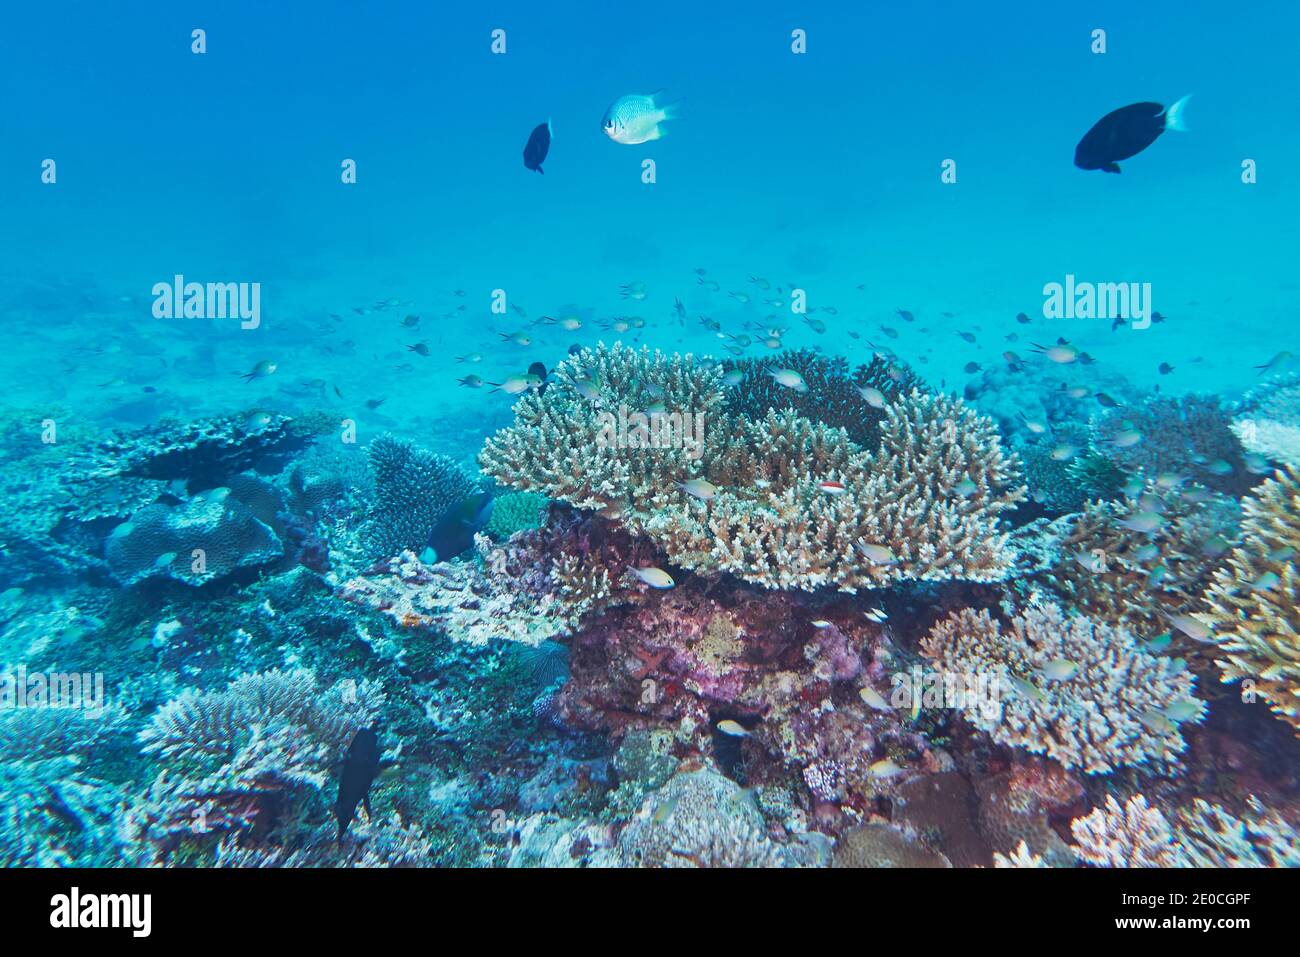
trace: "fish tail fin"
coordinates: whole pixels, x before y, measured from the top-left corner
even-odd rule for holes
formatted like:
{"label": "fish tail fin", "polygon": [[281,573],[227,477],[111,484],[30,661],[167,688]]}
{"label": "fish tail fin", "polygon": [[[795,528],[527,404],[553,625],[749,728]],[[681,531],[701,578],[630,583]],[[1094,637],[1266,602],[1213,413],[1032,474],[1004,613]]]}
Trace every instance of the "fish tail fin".
{"label": "fish tail fin", "polygon": [[1191,93],[1179,99],[1165,111],[1165,129],[1183,132],[1188,130],[1183,116],[1187,103],[1191,97]]}

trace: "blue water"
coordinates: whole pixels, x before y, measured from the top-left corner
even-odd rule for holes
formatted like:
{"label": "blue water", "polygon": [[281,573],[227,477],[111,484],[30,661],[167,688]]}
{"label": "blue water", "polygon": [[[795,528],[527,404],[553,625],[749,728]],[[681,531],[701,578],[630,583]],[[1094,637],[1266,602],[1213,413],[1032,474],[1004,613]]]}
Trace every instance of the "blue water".
{"label": "blue water", "polygon": [[[0,319],[7,333],[0,359],[5,420],[32,424],[50,416],[79,438],[254,410],[295,415],[319,411],[356,424],[360,446],[388,432],[469,465],[489,433],[511,422],[513,397],[458,382],[469,373],[497,383],[539,361],[552,369],[573,346],[617,341],[722,358],[769,356],[756,330],[778,328],[781,348],[815,348],[859,364],[890,350],[937,388],[962,393],[1003,356],[1064,338],[1097,361],[1092,384],[1125,381],[1137,391],[1208,392],[1231,404],[1262,381],[1254,367],[1300,347],[1296,325],[1300,139],[1295,110],[1300,5],[1187,2],[806,4],[738,2],[436,4],[68,3],[9,5],[0,28]],[[1168,131],[1114,175],[1074,167],[1074,145],[1103,114],[1143,100],[1168,105],[1190,93],[1185,132]],[[1145,329],[1101,319],[1046,319],[1044,285],[1077,280],[1150,284],[1151,306],[1168,318]],[[246,330],[233,319],[155,318],[153,287],[180,274],[190,281],[260,284],[260,325]],[[658,92],[676,108],[661,141],[614,144],[600,129],[603,111],[621,95]],[[521,153],[532,128],[549,120],[554,133],[543,176],[524,168]],[[131,759],[113,784],[137,796],[149,778]],[[139,607],[123,641],[146,641],[155,622]],[[803,290],[820,331],[787,304],[794,288]],[[136,700],[133,732],[167,695]],[[86,600],[61,583],[46,590],[50,603]],[[582,320],[574,331],[538,321],[567,314]],[[260,362],[276,364],[273,376],[242,380]],[[193,29],[206,31],[206,53],[191,52]],[[792,30],[806,32],[806,53],[792,52]],[[1092,52],[1094,29],[1105,30],[1106,52]],[[55,161],[56,182],[41,181],[44,161]],[[496,29],[505,30],[505,53],[491,51]],[[196,676],[177,672],[170,694]],[[618,334],[609,322],[642,319]],[[756,341],[726,351],[744,333]]]}
{"label": "blue water", "polygon": [[[1154,307],[1174,320],[1151,330],[1110,334],[1108,322],[1079,322],[1035,331],[1070,341],[1144,382],[1162,360],[1188,372],[1160,384],[1230,393],[1251,383],[1250,367],[1295,342],[1287,319],[1297,293],[1290,266],[1300,203],[1288,169],[1298,139],[1286,114],[1299,12],[1273,3],[1233,10],[1188,3],[1098,4],[1064,10],[1041,4],[920,3],[865,9],[830,4],[808,13],[779,4],[661,5],[620,15],[601,4],[503,6],[485,12],[398,5],[381,17],[340,2],[305,13],[248,6],[134,5],[128,15],[84,4],[13,10],[3,43],[4,149],[0,153],[5,323],[23,347],[7,351],[6,377],[34,401],[63,398],[98,416],[116,397],[84,386],[122,376],[135,388],[147,380],[187,409],[216,407],[249,394],[237,380],[186,373],[187,355],[211,349],[216,369],[242,372],[264,357],[280,362],[277,383],[324,378],[350,398],[385,380],[387,427],[418,416],[473,413],[494,401],[456,388],[451,354],[482,350],[489,380],[600,337],[593,322],[575,335],[538,327],[531,350],[500,344],[490,330],[513,331],[520,322],[490,314],[491,291],[500,288],[532,318],[579,305],[594,318],[634,312],[617,297],[620,283],[645,281],[643,340],[658,346],[716,351],[717,341],[694,321],[703,312],[731,328],[778,311],[726,297],[755,275],[808,289],[810,304],[839,310],[823,337],[785,316],[786,342],[862,356],[878,329],[901,306],[924,320],[890,345],[912,360],[928,354],[930,375],[959,383],[964,362],[996,358],[1000,330],[1017,311],[1038,314],[1044,284],[1065,278],[1151,282]],[[1073,144],[1104,112],[1140,99],[1168,103],[1189,92],[1188,134],[1167,134],[1113,176],[1073,168]],[[179,273],[198,281],[261,282],[264,322],[257,332],[152,319],[150,287]],[[664,140],[635,147],[611,143],[598,128],[604,108],[622,93],[660,90],[682,105]],[[412,302],[434,354],[409,373],[394,373],[413,338],[386,316],[351,312],[389,296]],[[103,365],[36,377],[21,373],[88,341],[121,346]],[[555,134],[544,177],[523,169],[520,154],[530,128],[550,117]],[[987,333],[975,348],[948,334],[960,327]],[[190,53],[189,31],[207,30],[208,53]],[[695,284],[697,266],[723,285],[716,295]],[[56,159],[58,184],[41,184],[39,163]],[[791,54],[789,32],[807,30],[807,54]],[[490,31],[507,30],[507,54],[490,53]],[[1107,30],[1108,52],[1090,53],[1092,28]],[[1240,183],[1240,163],[1257,160],[1258,184]],[[342,160],[356,160],[358,183],[340,183]],[[340,358],[323,347],[351,339],[356,354]],[[657,183],[641,183],[641,161],[657,163]],[[941,183],[943,160],[957,162],[957,183]],[[686,327],[671,317],[675,297],[687,306]],[[159,355],[146,361],[132,347],[145,340]],[[65,303],[50,285],[91,297]],[[347,320],[324,337],[329,311]]]}

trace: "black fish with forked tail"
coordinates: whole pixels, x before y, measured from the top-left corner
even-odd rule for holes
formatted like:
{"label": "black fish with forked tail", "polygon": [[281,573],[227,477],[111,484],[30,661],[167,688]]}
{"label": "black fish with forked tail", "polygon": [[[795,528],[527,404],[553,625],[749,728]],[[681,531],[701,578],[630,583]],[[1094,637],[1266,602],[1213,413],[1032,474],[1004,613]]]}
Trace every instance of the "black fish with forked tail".
{"label": "black fish with forked tail", "polygon": [[378,736],[375,728],[363,728],[356,733],[349,747],[341,772],[335,811],[338,827],[337,842],[341,842],[354,817],[358,803],[364,804],[368,819],[372,816],[369,798],[369,791],[380,766],[381,750],[378,743]]}
{"label": "black fish with forked tail", "polygon": [[1143,102],[1124,107],[1107,114],[1092,127],[1076,146],[1074,164],[1081,169],[1120,173],[1118,161],[1127,159],[1145,150],[1166,130],[1186,131],[1182,115],[1190,95],[1181,98],[1167,109],[1160,104],[1152,102]]}

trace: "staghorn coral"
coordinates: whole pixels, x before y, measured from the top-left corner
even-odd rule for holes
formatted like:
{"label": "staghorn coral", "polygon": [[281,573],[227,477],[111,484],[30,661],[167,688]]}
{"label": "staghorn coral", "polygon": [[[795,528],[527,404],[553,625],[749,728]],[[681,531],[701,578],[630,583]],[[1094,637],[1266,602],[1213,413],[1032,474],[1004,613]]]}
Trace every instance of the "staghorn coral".
{"label": "staghorn coral", "polygon": [[[924,382],[904,363],[875,354],[869,364],[859,366],[851,372],[846,360],[837,356],[827,356],[809,349],[785,351],[769,359],[749,358],[726,364],[723,368],[740,372],[741,380],[728,390],[727,407],[731,413],[754,419],[764,418],[769,410],[792,410],[800,416],[833,428],[843,428],[851,441],[861,446],[873,446],[878,440],[883,411],[870,404],[861,394],[861,388],[876,388],[886,397],[886,401],[906,395],[914,389],[928,391]],[[788,369],[798,372],[808,387],[807,391],[795,391],[779,385],[771,374],[773,369]]]}
{"label": "staghorn coral", "polygon": [[319,791],[360,727],[374,726],[386,697],[374,683],[345,681],[321,691],[312,672],[302,669],[245,674],[231,682],[225,690],[204,692],[190,688],[160,708],[138,736],[143,753],[154,754],[172,763],[155,778],[147,793],[130,804],[120,826],[122,837],[149,863],[174,862],[188,845],[237,836],[263,835],[285,811],[284,802],[299,794]]}
{"label": "staghorn coral", "polygon": [[638,593],[627,586],[625,573],[630,563],[649,564],[645,546],[631,542],[625,533],[598,520],[584,519],[567,509],[556,509],[544,528],[521,533],[499,546],[483,535],[476,535],[477,561],[427,565],[408,552],[345,583],[339,592],[345,599],[381,610],[403,626],[444,631],[457,640],[481,645],[495,638],[532,645],[571,634],[586,615],[614,603],[635,600]]}
{"label": "staghorn coral", "polygon": [[[1200,662],[1206,653],[1179,630],[1170,628],[1169,615],[1187,615],[1204,607],[1201,596],[1219,562],[1219,557],[1239,535],[1239,510],[1236,502],[1196,486],[1165,488],[1149,481],[1138,496],[1117,502],[1093,502],[1074,518],[1059,544],[1060,560],[1044,577],[1070,609],[1148,640],[1169,631],[1176,650],[1194,662]],[[1157,528],[1141,532],[1125,525],[1153,512],[1161,518]]]}
{"label": "staghorn coral", "polygon": [[[813,589],[830,584],[848,592],[909,580],[999,580],[1008,574],[1012,558],[997,518],[1023,497],[1017,459],[1003,452],[992,424],[952,398],[912,392],[889,405],[880,424],[881,441],[875,452],[858,448],[843,432],[786,412],[768,411],[763,419],[729,415],[721,406],[720,371],[694,364],[692,358],[601,347],[562,362],[544,395],[527,395],[516,405],[517,422],[487,441],[479,462],[503,484],[541,492],[574,505],[614,514],[635,534],[650,537],[673,564],[705,573],[727,572],[764,587]],[[688,411],[706,431],[702,438],[648,448],[630,440],[609,407],[636,408],[648,383],[656,384],[668,409]],[[702,499],[687,495],[679,483],[703,477],[717,489]],[[819,482],[843,482],[845,494],[828,496]],[[601,383],[605,390],[592,399],[583,381]]]}
{"label": "staghorn coral", "polygon": [[429,545],[435,530],[447,514],[480,490],[476,481],[459,467],[453,459],[418,448],[386,434],[372,441],[366,450],[374,478],[374,496],[362,536],[370,553],[376,558],[390,558],[407,549],[419,554]]}
{"label": "staghorn coral", "polygon": [[1300,867],[1300,832],[1273,810],[1265,807],[1253,796],[1247,799],[1248,815],[1244,818],[1238,818],[1219,806],[1198,798],[1189,806],[1179,810],[1176,827],[1182,850],[1190,865],[1196,867]]}
{"label": "staghorn coral", "polygon": [[1268,703],[1271,710],[1300,733],[1300,610],[1300,571],[1297,567],[1297,556],[1300,552],[1300,472],[1289,468],[1279,471],[1243,502],[1242,545],[1234,549],[1203,596],[1208,609],[1194,616],[1211,629],[1216,657],[1224,681],[1251,681],[1251,689]]}
{"label": "staghorn coral", "polygon": [[348,831],[348,840],[340,844],[332,827],[325,826],[293,849],[267,845],[242,845],[234,838],[227,838],[217,845],[214,866],[230,868],[315,868],[330,867],[363,868],[430,866],[432,842],[416,827],[407,825],[394,813],[390,818],[358,822]]}
{"label": "staghorn coral", "polygon": [[[921,643],[922,651],[947,673],[993,675],[1000,699],[994,709],[981,700],[964,700],[963,717],[998,742],[1049,756],[1067,768],[1081,768],[1088,774],[1107,773],[1122,766],[1174,762],[1186,746],[1175,723],[1162,715],[1172,704],[1190,701],[1196,679],[1171,661],[1145,653],[1129,633],[1079,616],[1066,617],[1054,604],[1032,604],[1005,632],[987,612],[964,609],[936,625]],[[1051,662],[1075,665],[1074,673],[1064,678],[1049,678],[1043,672]],[[1189,720],[1199,720],[1204,706]]]}
{"label": "staghorn coral", "polygon": [[1009,855],[1004,855],[996,851],[993,856],[995,868],[1003,869],[1028,868],[1032,869],[1049,867],[1041,857],[1030,852],[1026,843],[1022,840]]}
{"label": "staghorn coral", "polygon": [[[1093,423],[1093,447],[1123,470],[1153,478],[1165,472],[1187,476],[1217,491],[1240,496],[1254,484],[1254,478],[1247,469],[1241,444],[1231,428],[1228,414],[1214,396],[1188,395],[1183,397],[1157,396],[1139,404],[1117,409]],[[1135,429],[1142,439],[1130,445],[1115,442],[1116,434]]]}
{"label": "staghorn coral", "polygon": [[1222,807],[1199,798],[1169,816],[1150,804],[1145,796],[1137,793],[1121,806],[1113,795],[1108,795],[1105,804],[1071,823],[1071,829],[1077,843],[1076,852],[1083,862],[1104,867],[1193,867],[1238,868],[1300,867],[1300,833],[1279,815],[1252,797],[1247,800],[1248,815],[1242,820]]}

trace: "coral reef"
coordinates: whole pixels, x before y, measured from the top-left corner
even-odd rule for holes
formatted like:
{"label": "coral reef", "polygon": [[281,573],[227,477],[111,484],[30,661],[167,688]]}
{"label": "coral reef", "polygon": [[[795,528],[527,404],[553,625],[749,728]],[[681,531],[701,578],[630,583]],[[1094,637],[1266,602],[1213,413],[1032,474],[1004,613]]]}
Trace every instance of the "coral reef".
{"label": "coral reef", "polygon": [[[938,623],[922,643],[922,650],[944,673],[989,675],[999,692],[996,703],[972,696],[963,700],[962,716],[997,742],[1051,757],[1067,768],[1079,768],[1090,774],[1106,773],[1123,766],[1174,762],[1186,746],[1177,723],[1200,720],[1204,706],[1191,697],[1196,680],[1186,669],[1144,651],[1128,632],[1078,616],[1067,617],[1052,604],[1033,604],[1014,620],[1008,633],[985,611],[963,610]],[[1188,709],[1176,722],[1164,714],[1176,706]]]}
{"label": "coral reef", "polygon": [[455,639],[483,645],[494,638],[534,645],[570,634],[585,615],[616,602],[633,601],[639,593],[630,587],[626,571],[647,548],[630,541],[627,534],[599,520],[585,519],[567,510],[555,510],[547,527],[519,534],[499,546],[482,534],[475,538],[478,561],[427,565],[408,552],[343,584],[340,594],[346,599],[381,610],[403,626],[447,631]]}
{"label": "coral reef", "polygon": [[[707,755],[754,783],[795,777],[828,812],[862,816],[912,776],[937,770],[942,765],[921,734],[906,724],[904,708],[869,706],[863,692],[879,701],[889,696],[890,647],[880,628],[847,599],[833,606],[805,606],[797,593],[772,593],[737,584],[724,585],[693,577],[673,589],[646,595],[639,603],[608,608],[570,639],[572,678],[559,693],[558,716],[564,726],[621,736],[646,727],[670,732],[677,755]],[[717,730],[725,720],[741,725],[744,735]]]}
{"label": "coral reef", "polygon": [[106,558],[113,575],[126,586],[159,575],[195,586],[227,575],[240,568],[264,564],[282,557],[285,549],[274,531],[246,505],[230,495],[230,489],[217,489],[194,497],[179,505],[155,504],[144,507],[114,529],[107,539]]}
{"label": "coral reef", "polygon": [[764,819],[751,798],[734,782],[708,768],[676,774],[662,789],[655,792],[620,834],[619,845],[623,860],[630,866],[688,868],[712,867],[735,868],[792,866],[787,850],[767,836]]}
{"label": "coral reef", "polygon": [[114,863],[114,816],[121,797],[116,788],[101,778],[88,766],[96,755],[109,748],[115,737],[121,736],[127,715],[114,707],[93,713],[84,709],[41,706],[15,707],[11,704],[0,710],[0,794],[4,794],[4,806],[0,816],[0,865],[7,867],[54,867],[95,862],[103,866]]}
{"label": "coral reef", "polygon": [[1195,663],[1205,659],[1205,650],[1170,623],[1170,616],[1184,616],[1203,609],[1201,597],[1224,553],[1238,536],[1239,510],[1235,501],[1195,486],[1163,487],[1148,481],[1137,496],[1120,501],[1090,503],[1070,523],[1069,529],[1057,545],[1059,559],[1044,578],[1069,608],[1111,626],[1124,629],[1147,641],[1168,632],[1175,650]]}
{"label": "coral reef", "polygon": [[[516,406],[516,424],[487,440],[480,463],[503,484],[544,493],[577,506],[611,513],[636,534],[650,537],[674,565],[705,573],[726,572],[767,588],[879,588],[902,580],[996,580],[1007,576],[1012,559],[997,518],[1023,497],[1017,460],[1003,452],[992,424],[953,399],[913,392],[888,405],[880,425],[881,443],[874,452],[859,448],[842,432],[787,412],[768,411],[763,419],[728,415],[722,407],[720,372],[684,358],[602,347],[565,360],[544,394],[524,396]],[[687,411],[708,430],[705,438],[651,448],[621,441],[611,412],[603,419],[596,407],[640,408],[646,386],[654,383],[668,409]],[[608,391],[622,385],[624,393],[600,392],[591,400],[593,381]],[[683,484],[702,479],[705,485],[693,496]]]}
{"label": "coral reef", "polygon": [[432,542],[435,530],[446,516],[479,490],[477,482],[460,468],[454,460],[385,435],[374,440],[366,449],[374,478],[374,496],[363,535],[374,559],[389,558],[409,549],[418,555]]}
{"label": "coral reef", "polygon": [[[1156,396],[1140,404],[1116,409],[1093,424],[1093,446],[1125,471],[1153,478],[1163,474],[1181,475],[1220,492],[1236,495],[1244,494],[1256,481],[1246,466],[1243,447],[1231,428],[1229,413],[1214,396],[1189,395],[1181,397]],[[1136,432],[1141,439],[1129,444],[1121,435]]]}
{"label": "coral reef", "polygon": [[1048,867],[1074,866],[1074,854],[1053,826],[1053,820],[1084,797],[1084,788],[1072,775],[1055,763],[1036,759],[979,780],[974,786],[979,800],[978,813],[980,830],[996,854],[1013,854],[1021,845]]}
{"label": "coral reef", "polygon": [[1300,832],[1253,797],[1249,799],[1246,818],[1238,818],[1222,807],[1199,798],[1169,816],[1149,803],[1143,794],[1131,796],[1122,806],[1112,794],[1088,815],[1072,822],[1071,829],[1077,842],[1076,852],[1083,862],[1100,867],[1153,867],[1251,868],[1300,866]]}
{"label": "coral reef", "polygon": [[1280,471],[1243,502],[1242,544],[1233,550],[1205,593],[1206,610],[1194,616],[1208,628],[1224,681],[1249,681],[1249,691],[1265,699],[1271,710],[1300,733],[1300,610],[1300,573],[1296,564],[1300,549],[1300,472],[1288,468]]}
{"label": "coral reef", "polygon": [[242,837],[251,841],[264,840],[280,819],[290,815],[295,792],[320,790],[358,730],[375,724],[385,699],[383,693],[369,681],[342,682],[322,691],[313,673],[304,669],[246,674],[232,681],[225,690],[205,692],[189,689],[159,709],[138,736],[143,751],[169,761],[145,794],[131,803],[121,823],[122,836],[150,863],[179,862],[192,844]]}

